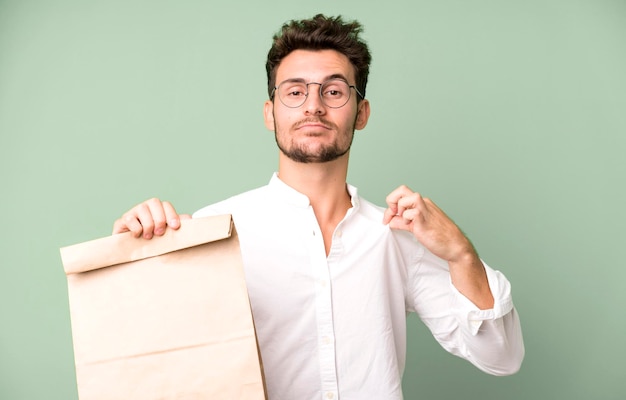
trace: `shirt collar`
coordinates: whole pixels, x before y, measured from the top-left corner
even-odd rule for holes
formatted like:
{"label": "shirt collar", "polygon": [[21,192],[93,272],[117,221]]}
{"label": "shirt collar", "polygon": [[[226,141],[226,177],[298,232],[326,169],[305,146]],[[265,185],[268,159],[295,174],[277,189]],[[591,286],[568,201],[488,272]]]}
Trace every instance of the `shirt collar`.
{"label": "shirt collar", "polygon": [[[295,206],[302,207],[308,207],[310,204],[308,197],[289,186],[279,178],[277,172],[274,172],[268,185],[276,196],[279,199]],[[357,188],[351,185],[347,184],[347,190],[351,197],[351,201],[352,205],[355,210],[359,208],[359,201]]]}
{"label": "shirt collar", "polygon": [[311,204],[307,196],[297,191],[282,181],[278,176],[277,172],[274,172],[271,178],[268,186],[269,186],[276,198],[289,204],[299,207],[307,207]]}
{"label": "shirt collar", "polygon": [[354,211],[358,210],[358,209],[360,205],[359,199],[358,192],[357,188],[349,184],[347,184],[347,190],[351,197],[351,201]]}

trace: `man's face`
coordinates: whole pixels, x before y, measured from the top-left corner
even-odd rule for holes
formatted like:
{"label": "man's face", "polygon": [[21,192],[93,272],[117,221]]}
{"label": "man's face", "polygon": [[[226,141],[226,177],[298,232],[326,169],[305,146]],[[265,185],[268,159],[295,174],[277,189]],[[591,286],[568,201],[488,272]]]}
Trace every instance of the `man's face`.
{"label": "man's face", "polygon": [[[351,145],[355,129],[365,128],[369,114],[369,103],[363,99],[357,107],[358,96],[355,90],[351,89],[350,98],[347,104],[340,108],[331,108],[325,105],[320,97],[319,85],[313,84],[308,87],[309,94],[303,105],[297,108],[290,108],[284,105],[275,93],[273,102],[268,100],[265,104],[265,122],[267,128],[274,131],[277,144],[282,153],[289,158],[298,162],[313,163],[328,162],[347,155]],[[354,68],[345,55],[333,50],[310,51],[306,50],[296,50],[283,59],[277,70],[276,81],[277,85],[286,80],[301,80],[306,83],[311,82],[323,83],[333,76],[346,80],[350,85],[355,85]]]}

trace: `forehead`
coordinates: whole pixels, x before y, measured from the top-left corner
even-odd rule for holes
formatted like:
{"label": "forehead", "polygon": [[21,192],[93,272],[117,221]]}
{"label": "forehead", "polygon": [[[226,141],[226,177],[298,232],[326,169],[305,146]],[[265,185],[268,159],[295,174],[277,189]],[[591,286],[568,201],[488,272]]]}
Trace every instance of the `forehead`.
{"label": "forehead", "polygon": [[355,77],[355,73],[354,68],[346,56],[334,50],[295,50],[283,59],[277,68],[276,81],[278,83],[288,79],[302,79],[306,81],[321,81],[333,75],[342,75],[347,79],[349,83],[354,83]]}

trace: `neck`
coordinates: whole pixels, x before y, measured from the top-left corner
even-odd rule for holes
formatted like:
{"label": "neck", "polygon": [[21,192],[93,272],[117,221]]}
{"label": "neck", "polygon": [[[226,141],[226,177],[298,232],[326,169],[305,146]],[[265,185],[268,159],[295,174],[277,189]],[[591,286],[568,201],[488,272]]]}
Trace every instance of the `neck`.
{"label": "neck", "polygon": [[291,187],[307,196],[313,206],[322,208],[333,207],[343,204],[350,200],[346,187],[348,159],[348,154],[330,162],[320,163],[304,163],[296,162],[288,158],[281,153],[279,159],[279,165],[278,174],[281,180]]}
{"label": "neck", "polygon": [[327,254],[330,248],[332,235],[338,223],[343,219],[351,205],[351,200],[346,185],[348,158],[347,154],[331,162],[319,163],[300,163],[292,160],[280,153],[278,177],[286,184],[308,197],[323,235]]}

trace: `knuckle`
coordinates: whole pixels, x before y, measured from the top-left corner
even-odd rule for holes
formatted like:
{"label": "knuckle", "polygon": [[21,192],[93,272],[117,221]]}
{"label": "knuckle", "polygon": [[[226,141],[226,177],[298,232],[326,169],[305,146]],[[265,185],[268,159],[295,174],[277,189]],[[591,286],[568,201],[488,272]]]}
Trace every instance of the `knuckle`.
{"label": "knuckle", "polygon": [[148,210],[149,210],[149,201],[148,201],[141,203],[134,207],[129,213],[137,215]]}
{"label": "knuckle", "polygon": [[136,218],[133,214],[127,213],[126,212],[118,221],[118,222],[128,224],[133,222]]}
{"label": "knuckle", "polygon": [[152,229],[154,226],[154,219],[152,218],[144,218],[144,219],[140,221],[141,225],[145,228]]}
{"label": "knuckle", "polygon": [[166,225],[166,221],[164,217],[160,216],[155,216],[153,219],[153,226],[162,228],[163,227]]}
{"label": "knuckle", "polygon": [[149,199],[143,203],[141,203],[149,206],[152,206],[161,204],[161,202],[159,198],[154,197]]}
{"label": "knuckle", "polygon": [[120,233],[125,230],[126,226],[126,225],[121,217],[120,219],[116,220],[113,225],[113,233]]}

